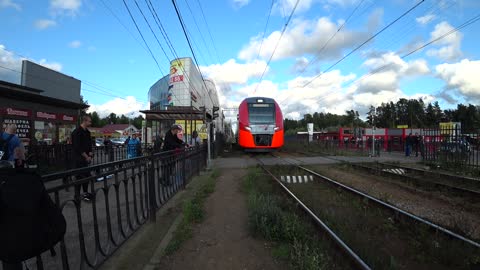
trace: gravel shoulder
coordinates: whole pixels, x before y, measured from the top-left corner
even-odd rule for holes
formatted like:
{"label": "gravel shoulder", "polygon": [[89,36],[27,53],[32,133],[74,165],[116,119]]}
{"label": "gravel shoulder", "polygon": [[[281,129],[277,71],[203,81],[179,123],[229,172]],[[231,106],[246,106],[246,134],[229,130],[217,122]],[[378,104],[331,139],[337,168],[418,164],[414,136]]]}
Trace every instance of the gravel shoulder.
{"label": "gravel shoulder", "polygon": [[383,177],[364,173],[358,171],[335,166],[310,166],[317,171],[337,181],[345,184],[396,206],[411,213],[424,218],[437,224],[451,229],[456,232],[460,232],[468,237],[480,241],[480,215],[476,208],[474,208],[459,204],[457,200],[448,200],[448,198],[440,198],[433,196],[427,192],[410,188],[402,187],[395,183],[385,181],[381,179]]}

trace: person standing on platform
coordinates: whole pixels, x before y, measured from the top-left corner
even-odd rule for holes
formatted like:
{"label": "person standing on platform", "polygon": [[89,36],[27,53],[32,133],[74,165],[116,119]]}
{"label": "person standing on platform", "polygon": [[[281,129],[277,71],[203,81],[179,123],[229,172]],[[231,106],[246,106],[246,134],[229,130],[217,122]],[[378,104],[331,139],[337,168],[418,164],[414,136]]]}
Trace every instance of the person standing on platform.
{"label": "person standing on platform", "polygon": [[[87,167],[91,164],[93,159],[92,144],[92,140],[90,132],[87,128],[91,126],[91,117],[87,115],[82,117],[80,126],[75,129],[71,134],[72,138],[72,142],[74,153],[75,164],[75,168],[82,168]],[[84,201],[88,201],[92,200],[94,196],[88,190],[89,182],[85,182],[87,183],[82,184],[84,194],[82,196]],[[91,176],[89,172],[85,172],[77,175],[77,179],[83,179]]]}

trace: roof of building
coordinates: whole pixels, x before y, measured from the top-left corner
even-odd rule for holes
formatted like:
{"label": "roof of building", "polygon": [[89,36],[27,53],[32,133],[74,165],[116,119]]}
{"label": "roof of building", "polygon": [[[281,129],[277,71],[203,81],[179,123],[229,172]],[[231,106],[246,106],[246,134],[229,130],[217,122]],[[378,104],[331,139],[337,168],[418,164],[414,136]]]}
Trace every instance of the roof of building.
{"label": "roof of building", "polygon": [[112,133],[117,131],[122,130],[122,131],[129,128],[129,127],[133,127],[136,130],[138,130],[135,126],[127,124],[109,124],[101,128],[101,131],[104,133]]}
{"label": "roof of building", "polygon": [[175,106],[170,106],[165,110],[145,110],[140,112],[145,114],[147,120],[204,120],[204,112],[201,111],[193,107]]}
{"label": "roof of building", "polygon": [[0,81],[0,96],[10,98],[23,100],[36,103],[40,103],[49,105],[54,106],[58,106],[67,108],[80,109],[84,109],[89,107],[89,105],[59,99],[41,95],[42,90],[32,88],[3,81]]}

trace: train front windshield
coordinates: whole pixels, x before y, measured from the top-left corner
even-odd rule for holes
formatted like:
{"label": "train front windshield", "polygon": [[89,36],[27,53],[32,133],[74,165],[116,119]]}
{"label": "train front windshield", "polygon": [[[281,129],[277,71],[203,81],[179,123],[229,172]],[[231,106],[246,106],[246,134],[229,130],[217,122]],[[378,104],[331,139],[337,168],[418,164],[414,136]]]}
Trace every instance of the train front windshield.
{"label": "train front windshield", "polygon": [[275,123],[275,104],[271,103],[250,103],[252,104],[248,104],[248,110],[249,120],[250,124],[268,124]]}

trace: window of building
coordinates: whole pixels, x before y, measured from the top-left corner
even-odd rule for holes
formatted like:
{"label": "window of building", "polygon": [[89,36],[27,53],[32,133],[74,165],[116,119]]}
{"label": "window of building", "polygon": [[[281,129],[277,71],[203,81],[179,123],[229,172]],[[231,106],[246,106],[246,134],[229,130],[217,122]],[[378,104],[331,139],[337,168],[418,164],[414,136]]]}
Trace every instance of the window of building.
{"label": "window of building", "polygon": [[50,145],[56,142],[56,127],[54,123],[46,121],[35,121],[34,124],[34,138],[39,145]]}

